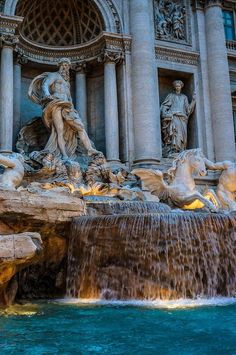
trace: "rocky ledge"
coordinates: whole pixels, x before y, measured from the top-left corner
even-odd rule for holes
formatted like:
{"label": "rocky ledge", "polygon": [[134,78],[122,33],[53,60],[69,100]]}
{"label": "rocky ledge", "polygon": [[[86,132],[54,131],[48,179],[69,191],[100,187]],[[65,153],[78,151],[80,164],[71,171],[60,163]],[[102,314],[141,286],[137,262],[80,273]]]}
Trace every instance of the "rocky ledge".
{"label": "rocky ledge", "polygon": [[14,279],[14,275],[24,268],[28,267],[28,266],[38,262],[40,255],[42,251],[42,241],[39,233],[21,233],[23,234],[0,235],[0,304],[10,304],[14,299],[17,292],[18,286],[17,280]]}
{"label": "rocky ledge", "polygon": [[45,191],[45,193],[32,193],[25,191],[12,191],[0,190],[0,303],[5,304],[12,303],[17,293],[17,297],[30,299],[35,298],[53,297],[62,296],[65,291],[65,282],[67,255],[67,243],[71,220],[73,217],[85,215],[86,211],[86,205],[80,198],[69,194]]}

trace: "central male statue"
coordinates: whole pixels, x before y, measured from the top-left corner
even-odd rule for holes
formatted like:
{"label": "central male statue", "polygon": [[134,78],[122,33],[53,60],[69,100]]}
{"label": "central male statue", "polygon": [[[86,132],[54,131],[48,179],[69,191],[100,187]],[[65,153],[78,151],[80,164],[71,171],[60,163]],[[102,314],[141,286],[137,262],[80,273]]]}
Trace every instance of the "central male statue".
{"label": "central male statue", "polygon": [[59,72],[46,72],[35,78],[31,83],[28,94],[30,99],[34,102],[41,105],[43,109],[43,120],[46,127],[50,130],[51,134],[46,146],[45,149],[57,156],[62,156],[63,159],[72,158],[75,154],[79,138],[84,146],[87,150],[89,155],[99,153],[92,146],[79,115],[78,111],[76,111],[73,105],[70,90],[70,79],[69,72],[71,64],[69,59],[63,58],[58,62]]}

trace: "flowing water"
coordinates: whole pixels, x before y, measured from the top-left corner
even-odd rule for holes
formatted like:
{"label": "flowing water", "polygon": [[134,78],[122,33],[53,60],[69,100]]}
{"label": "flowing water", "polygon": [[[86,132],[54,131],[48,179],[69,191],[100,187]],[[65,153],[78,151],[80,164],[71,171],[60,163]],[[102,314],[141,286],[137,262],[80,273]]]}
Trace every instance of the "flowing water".
{"label": "flowing water", "polygon": [[133,303],[127,304],[118,303],[108,304],[39,304],[14,307],[0,313],[0,353],[11,355],[24,354],[28,355],[75,354],[129,355],[138,354],[142,355],[161,354],[179,355],[236,354],[236,304],[233,304],[233,300],[207,300],[205,306],[201,307],[196,306],[204,304],[204,300],[194,301],[195,302],[185,301],[163,303],[159,309],[158,304],[147,303],[142,305]]}
{"label": "flowing water", "polygon": [[90,299],[140,299],[138,300],[193,298],[200,296],[214,297],[219,295],[224,296],[236,296],[236,218],[228,215],[186,212],[175,213],[151,213],[115,214],[111,215],[82,217],[74,219],[71,232],[68,261],[67,296],[72,297]]}

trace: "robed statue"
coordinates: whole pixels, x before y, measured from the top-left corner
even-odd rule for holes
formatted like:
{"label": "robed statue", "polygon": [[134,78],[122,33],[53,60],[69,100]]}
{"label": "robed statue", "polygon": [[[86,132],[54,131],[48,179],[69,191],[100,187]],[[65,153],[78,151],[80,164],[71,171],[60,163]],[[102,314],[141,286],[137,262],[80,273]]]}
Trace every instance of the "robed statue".
{"label": "robed statue", "polygon": [[167,155],[184,151],[187,147],[187,131],[188,121],[190,116],[193,112],[195,108],[196,101],[195,100],[195,94],[190,105],[186,95],[182,94],[182,89],[184,85],[182,81],[177,80],[173,82],[174,92],[170,93],[165,99],[161,106],[162,137],[164,147],[167,152]]}
{"label": "robed statue", "polygon": [[58,72],[46,72],[36,77],[31,83],[28,94],[30,99],[34,102],[41,105],[43,110],[43,121],[45,125],[51,133],[45,149],[56,156],[66,159],[70,158],[73,159],[78,145],[78,137],[89,154],[87,155],[92,155],[98,152],[92,147],[91,142],[85,130],[78,112],[74,107],[72,100],[70,89],[70,77],[69,72],[71,64],[69,59],[63,57],[58,64],[59,68]]}

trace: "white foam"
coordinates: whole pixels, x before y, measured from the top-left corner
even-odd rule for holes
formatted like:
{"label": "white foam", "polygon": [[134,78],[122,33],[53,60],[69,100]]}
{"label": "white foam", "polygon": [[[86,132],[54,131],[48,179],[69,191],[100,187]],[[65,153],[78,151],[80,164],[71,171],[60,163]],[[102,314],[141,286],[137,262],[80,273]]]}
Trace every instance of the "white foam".
{"label": "white foam", "polygon": [[209,306],[225,306],[233,304],[236,304],[236,298],[220,297],[216,297],[214,298],[205,298],[189,299],[169,300],[171,301],[165,300],[155,300],[151,301],[135,300],[128,300],[124,301],[116,300],[111,300],[89,299],[85,299],[67,298],[63,299],[55,300],[55,302],[63,304],[75,305],[82,306],[89,306],[93,305],[102,306],[109,306],[107,305],[116,306],[125,306],[144,307],[162,309],[176,309],[191,308]]}

